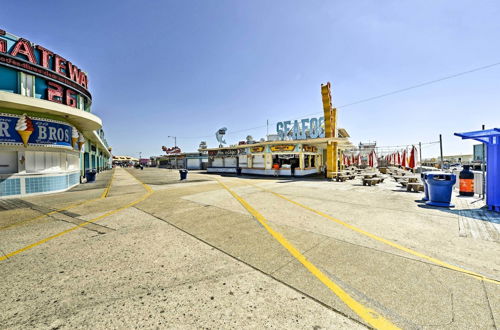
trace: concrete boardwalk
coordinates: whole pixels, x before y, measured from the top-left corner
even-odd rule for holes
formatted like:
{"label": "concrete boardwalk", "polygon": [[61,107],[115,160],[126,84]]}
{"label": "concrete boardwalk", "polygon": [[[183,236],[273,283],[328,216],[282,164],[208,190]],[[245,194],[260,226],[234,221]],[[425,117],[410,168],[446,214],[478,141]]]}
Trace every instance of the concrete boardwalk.
{"label": "concrete boardwalk", "polygon": [[[128,328],[132,327],[199,328],[360,328],[373,325],[369,316],[363,316],[362,310],[370,310],[396,327],[412,329],[494,329],[500,325],[500,247],[496,240],[461,234],[459,224],[465,212],[426,208],[415,202],[421,195],[403,192],[388,180],[377,187],[363,187],[360,182],[339,183],[313,180],[288,180],[224,177],[190,173],[187,182],[178,182],[178,172],[160,169],[130,170],[116,169],[113,182],[105,197],[107,174],[101,174],[99,186],[83,185],[71,192],[9,201],[11,209],[0,210],[0,250],[4,256],[0,263],[0,328],[50,327],[69,328]],[[339,294],[324,282],[336,284],[346,295]],[[354,307],[346,297],[350,297],[359,304]],[[312,272],[310,264],[324,276]]]}

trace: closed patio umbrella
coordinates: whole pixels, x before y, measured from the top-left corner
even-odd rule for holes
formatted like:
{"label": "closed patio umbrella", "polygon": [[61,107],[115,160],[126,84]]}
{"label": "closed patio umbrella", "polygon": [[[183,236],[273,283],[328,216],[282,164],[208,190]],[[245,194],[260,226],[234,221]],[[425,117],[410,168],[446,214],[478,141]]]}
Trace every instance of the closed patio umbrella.
{"label": "closed patio umbrella", "polygon": [[409,168],[413,169],[417,167],[416,151],[416,147],[414,146],[413,145],[411,149],[410,156],[408,166]]}
{"label": "closed patio umbrella", "polygon": [[406,150],[407,149],[403,150],[402,156],[401,165],[404,168],[406,168],[408,164],[407,163],[407,155]]}

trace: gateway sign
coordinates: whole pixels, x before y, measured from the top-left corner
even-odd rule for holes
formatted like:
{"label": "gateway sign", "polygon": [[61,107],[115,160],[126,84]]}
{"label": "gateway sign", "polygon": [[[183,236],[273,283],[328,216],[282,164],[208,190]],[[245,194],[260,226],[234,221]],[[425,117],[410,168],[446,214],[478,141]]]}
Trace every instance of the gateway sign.
{"label": "gateway sign", "polygon": [[317,118],[311,118],[299,120],[278,122],[276,126],[276,130],[278,135],[281,140],[295,140],[308,139],[321,138],[325,137],[324,124],[324,117]]}
{"label": "gateway sign", "polygon": [[76,95],[80,94],[86,98],[90,104],[91,95],[88,89],[88,78],[85,72],[84,72],[71,62],[59,55],[39,45],[36,45],[27,40],[22,38],[18,38],[6,33],[4,30],[0,30],[0,65],[41,77],[47,80],[47,91],[44,98],[50,101],[61,103],[74,107],[77,107]]}

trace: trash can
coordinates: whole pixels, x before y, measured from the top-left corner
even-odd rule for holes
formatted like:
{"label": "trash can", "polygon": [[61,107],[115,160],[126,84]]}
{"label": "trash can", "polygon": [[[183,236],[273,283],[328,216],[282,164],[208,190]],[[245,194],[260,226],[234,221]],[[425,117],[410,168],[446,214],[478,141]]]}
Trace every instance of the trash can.
{"label": "trash can", "polygon": [[97,172],[96,169],[91,169],[93,170],[88,170],[87,169],[85,177],[86,176],[87,183],[94,182],[95,182]]}
{"label": "trash can", "polygon": [[237,167],[236,172],[237,172],[237,176],[241,176],[242,174],[242,168],[241,167]]}
{"label": "trash can", "polygon": [[424,194],[425,194],[423,198],[424,201],[428,201],[429,199],[429,190],[428,185],[426,179],[427,181],[427,174],[428,173],[424,172],[422,173],[421,174],[421,180],[423,184],[424,188]]}
{"label": "trash can", "polygon": [[187,175],[188,171],[185,169],[181,169],[180,171],[179,169],[180,176],[180,180],[184,180],[187,179]]}
{"label": "trash can", "polygon": [[456,175],[451,173],[437,172],[428,172],[426,181],[428,185],[429,199],[426,203],[427,205],[445,207],[453,207],[454,205],[450,203],[451,199],[452,192],[453,186],[456,182]]}

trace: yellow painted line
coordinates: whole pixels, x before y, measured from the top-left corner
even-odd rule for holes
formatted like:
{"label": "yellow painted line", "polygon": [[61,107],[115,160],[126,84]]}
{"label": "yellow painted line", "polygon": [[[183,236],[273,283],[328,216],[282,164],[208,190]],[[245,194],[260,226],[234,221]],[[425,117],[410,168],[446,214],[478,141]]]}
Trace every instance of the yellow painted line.
{"label": "yellow painted line", "polygon": [[40,215],[36,217],[25,220],[11,224],[6,226],[0,227],[0,231],[8,229],[22,225],[29,222],[39,220],[51,215],[57,213],[71,209],[75,207],[79,206],[95,201],[105,198],[106,198],[109,192],[114,176],[114,171],[116,170],[113,170],[111,178],[103,192],[99,198],[96,198],[77,203],[71,204],[63,208],[52,211],[45,214]]}
{"label": "yellow painted line", "polygon": [[338,285],[329,278],[303,255],[300,251],[287,241],[283,235],[273,229],[268,225],[265,217],[256,210],[247,202],[227,186],[221,181],[216,179],[222,187],[226,189],[252,216],[256,218],[259,223],[285,248],[311,273],[326,286],[362,319],[372,326],[377,329],[399,329],[398,327],[374,310],[363,305],[353,298]]}
{"label": "yellow painted line", "polygon": [[5,260],[39,245],[43,244],[56,238],[76,230],[87,225],[95,222],[112,215],[117,213],[125,209],[133,206],[143,201],[149,197],[153,192],[151,188],[140,181],[134,177],[137,180],[145,187],[147,191],[145,195],[138,199],[128,204],[117,209],[112,210],[105,213],[97,217],[82,223],[76,226],[63,231],[43,239],[38,241],[34,243],[0,257],[0,261]]}
{"label": "yellow painted line", "polygon": [[250,185],[262,190],[270,193],[291,203],[337,223],[356,232],[373,239],[395,248],[415,256],[419,257],[437,265],[460,272],[477,279],[496,284],[500,284],[500,281],[486,277],[486,276],[458,267],[416,251],[393,242],[344,222],[327,214],[290,199],[280,194],[268,189],[259,186],[252,183],[246,183]]}
{"label": "yellow painted line", "polygon": [[101,195],[101,199],[104,198],[106,198],[108,196],[112,183],[114,177],[115,169],[114,170],[113,168],[111,177],[106,187]]}

